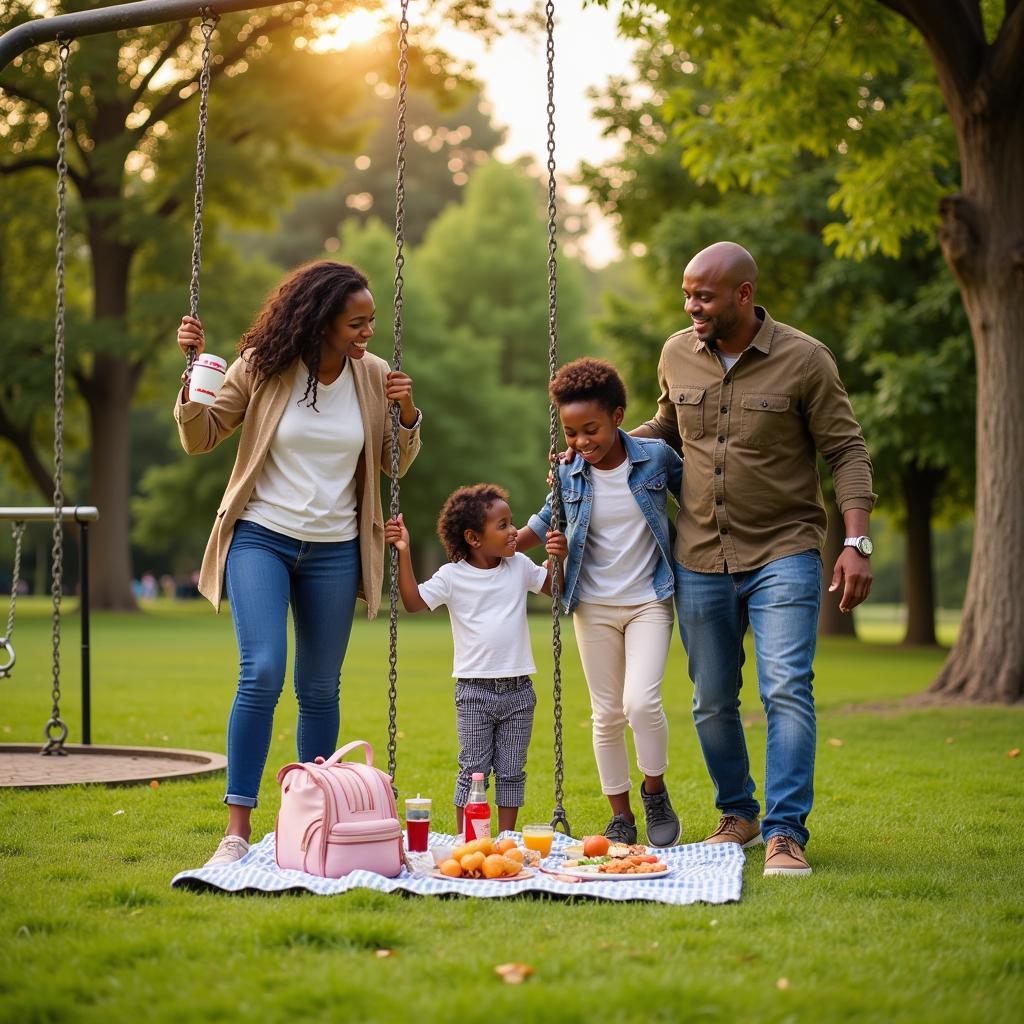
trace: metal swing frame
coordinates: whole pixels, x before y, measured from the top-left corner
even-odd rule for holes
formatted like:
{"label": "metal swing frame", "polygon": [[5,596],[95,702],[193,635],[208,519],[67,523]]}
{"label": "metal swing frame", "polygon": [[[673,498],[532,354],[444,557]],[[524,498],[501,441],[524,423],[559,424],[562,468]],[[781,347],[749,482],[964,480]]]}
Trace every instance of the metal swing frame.
{"label": "metal swing frame", "polygon": [[[59,41],[62,47],[62,65],[66,70],[67,41],[84,36],[191,19],[198,16],[203,21],[205,86],[209,83],[209,46],[212,27],[221,14],[279,6],[282,0],[141,0],[25,22],[0,36],[0,71],[23,52],[41,44]],[[547,107],[548,234],[548,347],[549,377],[553,377],[557,368],[557,278],[554,69],[554,0],[546,0]],[[395,263],[394,369],[400,369],[402,349],[405,133],[408,9],[409,0],[402,0],[400,27],[400,81],[396,200]],[[561,574],[557,563],[552,573],[553,695],[555,764],[555,799],[551,825],[572,834],[563,804],[563,745],[560,655],[560,611]],[[392,550],[389,569],[390,599],[389,716],[388,736],[389,774],[396,776],[397,623],[397,557]],[[197,169],[196,218],[190,298],[193,317],[197,314],[203,176],[205,169],[205,107],[201,109]],[[85,688],[88,677],[88,591],[83,588],[83,735],[89,744],[88,707]],[[397,444],[392,443],[391,515],[397,515],[399,497]],[[552,481],[552,524],[560,524],[561,494],[557,472]],[[557,413],[553,404],[549,408],[550,455],[553,459],[558,449]],[[55,545],[64,511],[58,484],[54,507],[48,511],[55,522]],[[398,404],[391,409],[393,442],[398,433]],[[83,572],[87,572],[85,525],[82,521]],[[55,696],[53,724],[60,723]],[[59,695],[59,683],[55,668],[55,694]],[[55,745],[62,747],[63,737]],[[55,648],[55,665],[59,656]]]}

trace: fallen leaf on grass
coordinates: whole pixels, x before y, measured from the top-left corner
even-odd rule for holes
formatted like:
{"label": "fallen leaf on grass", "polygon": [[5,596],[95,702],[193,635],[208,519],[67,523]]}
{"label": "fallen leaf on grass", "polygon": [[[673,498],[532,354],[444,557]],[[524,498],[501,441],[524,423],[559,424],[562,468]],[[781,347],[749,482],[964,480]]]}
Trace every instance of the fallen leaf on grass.
{"label": "fallen leaf on grass", "polygon": [[375,957],[379,959],[383,959],[396,956],[394,950],[384,948],[375,950]]}
{"label": "fallen leaf on grass", "polygon": [[1010,758],[1017,758],[1020,756],[1021,752],[1020,748],[1014,748],[1008,751],[1006,756]]}
{"label": "fallen leaf on grass", "polygon": [[116,816],[124,814],[126,812],[122,809],[118,809],[113,812],[112,816]]}
{"label": "fallen leaf on grass", "polygon": [[840,747],[844,745],[844,741],[838,738],[832,737],[827,741],[830,746],[836,747]]}
{"label": "fallen leaf on grass", "polygon": [[159,788],[159,782],[155,779],[150,781],[149,785],[151,789],[155,789]]}
{"label": "fallen leaf on grass", "polygon": [[955,743],[955,738],[951,736],[945,739],[945,743],[950,745]]}
{"label": "fallen leaf on grass", "polygon": [[788,979],[784,977],[780,977],[776,982],[776,986],[778,990],[783,991],[788,990],[790,986],[790,983]]}
{"label": "fallen leaf on grass", "polygon": [[519,984],[534,973],[534,968],[530,965],[519,963],[508,963],[497,965],[494,969],[504,983],[509,984]]}

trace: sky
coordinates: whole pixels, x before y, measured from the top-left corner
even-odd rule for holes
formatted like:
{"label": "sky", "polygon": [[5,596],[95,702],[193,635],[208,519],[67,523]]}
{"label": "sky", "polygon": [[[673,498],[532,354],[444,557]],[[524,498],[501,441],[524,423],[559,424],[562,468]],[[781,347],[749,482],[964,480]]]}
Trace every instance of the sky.
{"label": "sky", "polygon": [[[619,147],[615,141],[601,137],[600,126],[591,118],[591,105],[586,96],[588,88],[604,85],[610,76],[628,73],[635,42],[619,39],[616,34],[617,8],[613,0],[609,8],[584,5],[583,0],[555,0],[555,54],[556,160],[560,178],[573,174],[581,161],[601,162],[615,155]],[[531,37],[508,33],[488,47],[470,33],[443,27],[437,37],[438,43],[459,59],[473,62],[495,123],[507,130],[506,143],[497,151],[498,158],[509,162],[526,154],[544,168],[547,158],[547,87],[544,30]],[[583,241],[584,256],[591,265],[600,266],[615,258],[618,252],[612,224],[603,218],[591,216],[591,229]],[[522,12],[535,7],[536,0],[495,0],[500,9]],[[376,18],[359,21],[356,15],[345,27],[349,35],[362,24],[371,32]],[[397,18],[400,8],[398,0],[384,0],[384,16]],[[409,4],[410,22],[415,23],[417,0]],[[569,191],[573,201],[582,201],[582,189]]]}

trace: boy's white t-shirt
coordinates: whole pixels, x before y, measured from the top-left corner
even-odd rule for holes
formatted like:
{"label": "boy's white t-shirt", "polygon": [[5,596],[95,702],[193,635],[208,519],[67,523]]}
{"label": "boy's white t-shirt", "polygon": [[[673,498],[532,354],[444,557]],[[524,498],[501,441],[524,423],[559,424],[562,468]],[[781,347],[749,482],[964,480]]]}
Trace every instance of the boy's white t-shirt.
{"label": "boy's white t-shirt", "polygon": [[332,384],[318,383],[316,410],[303,402],[308,370],[300,363],[293,387],[250,499],[240,517],[299,541],[330,542],[351,540],[358,536],[356,501],[356,472],[365,441],[362,416],[348,359],[340,374]]}
{"label": "boy's white t-shirt", "polygon": [[477,568],[464,560],[444,564],[430,579],[419,585],[420,596],[432,611],[443,604],[448,606],[454,642],[453,678],[498,678],[530,675],[536,671],[530,644],[526,611],[526,594],[540,592],[547,578],[547,570],[520,552],[509,558],[503,558],[494,569]]}
{"label": "boy's white t-shirt", "polygon": [[624,460],[620,466],[610,470],[599,470],[591,466],[590,471],[593,488],[593,501],[585,550],[579,573],[580,600],[594,604],[634,605],[648,603],[656,598],[653,582],[658,557],[657,542],[629,486],[630,461]]}

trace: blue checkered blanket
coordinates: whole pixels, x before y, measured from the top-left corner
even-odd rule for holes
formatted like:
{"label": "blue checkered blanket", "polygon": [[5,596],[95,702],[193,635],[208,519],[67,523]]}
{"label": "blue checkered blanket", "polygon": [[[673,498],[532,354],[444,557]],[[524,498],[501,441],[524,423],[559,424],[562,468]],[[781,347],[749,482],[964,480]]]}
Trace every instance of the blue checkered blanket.
{"label": "blue checkered blanket", "polygon": [[[171,881],[172,887],[209,888],[230,892],[256,892],[275,893],[302,890],[321,895],[331,895],[362,888],[391,893],[397,890],[420,895],[454,894],[488,898],[534,893],[624,901],[639,900],[681,905],[699,902],[716,904],[740,900],[745,856],[738,844],[690,844],[659,850],[658,857],[668,865],[672,873],[659,879],[636,878],[569,882],[539,871],[521,881],[467,880],[412,875],[404,868],[400,876],[391,879],[368,871],[357,871],[338,879],[321,878],[301,871],[281,869],[275,862],[274,836],[271,832],[240,860],[232,864],[181,871]],[[552,856],[574,841],[556,832],[553,842]],[[454,844],[454,837],[440,833],[430,833],[430,845]],[[521,841],[519,832],[503,833]]]}

